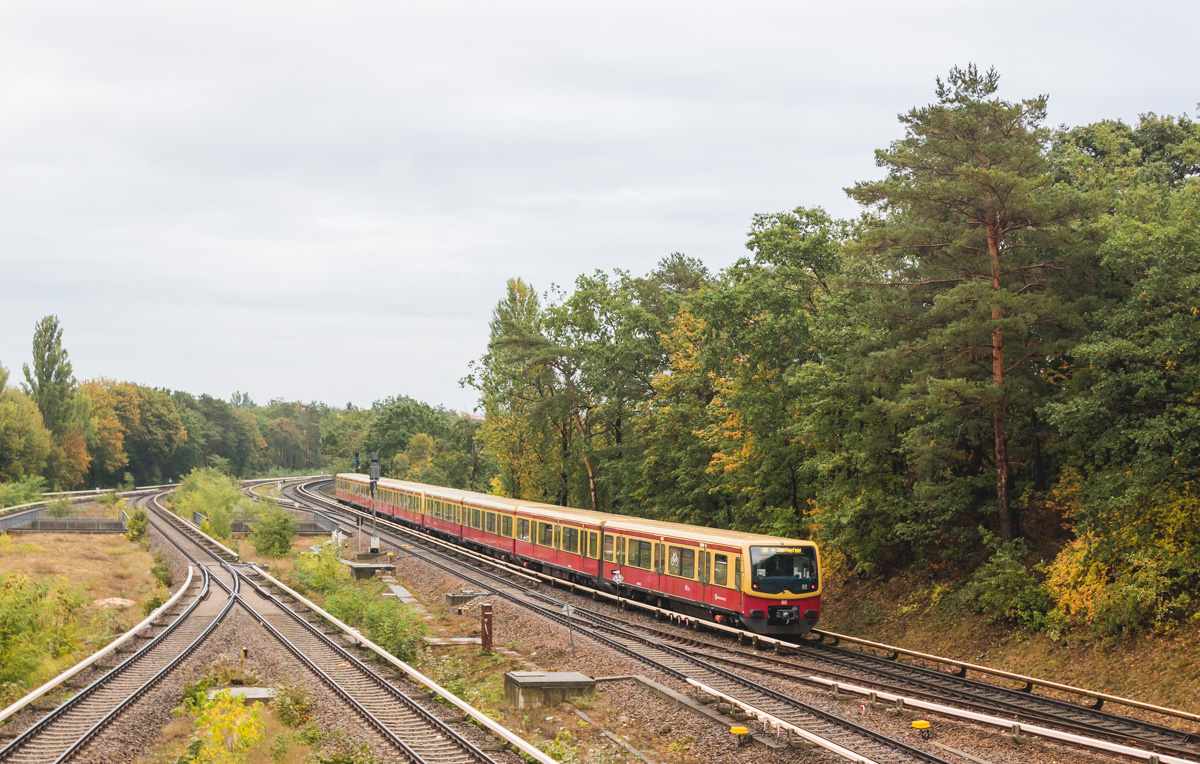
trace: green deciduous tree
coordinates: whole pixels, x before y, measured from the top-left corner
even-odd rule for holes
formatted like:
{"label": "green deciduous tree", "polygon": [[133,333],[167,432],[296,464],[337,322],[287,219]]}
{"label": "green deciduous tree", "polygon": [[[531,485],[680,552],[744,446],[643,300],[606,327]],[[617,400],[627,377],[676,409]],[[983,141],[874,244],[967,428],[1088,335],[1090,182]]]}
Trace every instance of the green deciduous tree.
{"label": "green deciduous tree", "polygon": [[258,521],[254,524],[251,535],[253,545],[257,552],[273,557],[282,557],[290,553],[292,543],[299,529],[298,522],[293,514],[279,507],[269,507],[259,513]]}
{"label": "green deciduous tree", "polygon": [[[35,403],[28,395],[16,388],[6,388],[0,384],[0,482],[19,480],[42,474],[51,450],[51,435],[44,425]],[[9,373],[0,365],[0,381],[6,381]]]}
{"label": "green deciduous tree", "polygon": [[36,326],[33,341],[33,368],[28,365],[23,366],[27,391],[34,400],[42,416],[45,426],[56,436],[65,435],[75,388],[72,366],[67,352],[62,344],[62,329],[56,316],[45,316]]}

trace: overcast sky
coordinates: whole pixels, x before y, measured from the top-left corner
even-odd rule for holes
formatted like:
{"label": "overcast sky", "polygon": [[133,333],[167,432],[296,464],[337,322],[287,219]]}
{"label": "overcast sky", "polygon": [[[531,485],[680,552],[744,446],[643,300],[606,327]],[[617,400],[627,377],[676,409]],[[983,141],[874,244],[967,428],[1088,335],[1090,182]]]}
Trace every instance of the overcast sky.
{"label": "overcast sky", "polygon": [[260,404],[273,397],[363,405],[395,393],[469,410],[477,397],[457,383],[486,346],[489,316],[509,277],[521,276],[543,290],[595,269],[645,272],[671,251],[698,257],[716,271],[741,255],[752,214],[817,204],[840,216],[856,212],[841,188],[878,174],[871,152],[901,135],[895,114],[933,100],[934,77],[969,61],[999,69],[1006,98],[1049,93],[1051,124],[1196,111],[1200,2],[787,2],[671,3],[493,2],[59,2],[0,2],[0,362],[19,376],[37,319],[58,313],[77,378],[102,376],[223,397],[244,389]]}

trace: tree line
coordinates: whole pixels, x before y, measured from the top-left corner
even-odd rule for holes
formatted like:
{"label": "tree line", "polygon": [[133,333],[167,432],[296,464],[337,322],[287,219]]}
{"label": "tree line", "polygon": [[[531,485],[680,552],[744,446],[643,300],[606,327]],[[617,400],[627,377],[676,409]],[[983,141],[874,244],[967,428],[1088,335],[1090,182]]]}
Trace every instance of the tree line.
{"label": "tree line", "polygon": [[1050,630],[1084,621],[1113,632],[1169,624],[1193,611],[1200,570],[1200,130],[1190,118],[1144,114],[1134,126],[1117,120],[1051,130],[1045,126],[1047,97],[1003,100],[997,73],[967,66],[936,82],[935,101],[899,116],[903,134],[875,156],[884,177],[845,189],[863,210],[854,220],[836,220],[817,207],[754,216],[746,245],[750,253],[718,273],[678,253],[642,277],[621,271],[580,275],[572,289],[539,294],[526,280],[513,278],[493,314],[488,349],[464,381],[479,390],[486,415],[481,437],[497,465],[496,489],[503,494],[607,511],[816,539],[860,575],[886,576],[905,568],[974,581],[981,608],[995,616]]}
{"label": "tree line", "polygon": [[456,487],[487,490],[495,467],[476,437],[482,423],[474,417],[400,396],[376,402],[372,407],[338,409],[322,404],[276,400],[257,406],[246,393],[236,392],[228,400],[101,378],[78,381],[63,341],[63,328],[56,316],[47,316],[36,324],[32,345],[32,364],[23,365],[24,384],[9,385],[10,372],[0,364],[0,507],[34,500],[44,490],[127,487],[177,481],[198,470],[211,470],[237,478],[351,470],[354,453],[380,452],[388,475]]}

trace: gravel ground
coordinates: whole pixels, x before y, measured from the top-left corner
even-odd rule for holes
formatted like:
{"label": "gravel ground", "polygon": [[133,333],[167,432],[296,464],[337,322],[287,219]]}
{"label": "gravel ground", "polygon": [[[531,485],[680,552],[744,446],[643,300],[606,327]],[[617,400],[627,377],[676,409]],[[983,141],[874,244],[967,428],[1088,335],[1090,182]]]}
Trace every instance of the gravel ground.
{"label": "gravel ground", "polygon": [[[687,688],[672,678],[576,632],[575,651],[571,652],[566,627],[494,597],[496,645],[524,645],[537,648],[531,655],[543,669],[579,671],[592,676],[642,674],[684,693]],[[667,726],[697,738],[689,752],[703,761],[805,761],[818,755],[795,750],[781,752],[733,747],[726,729],[655,695],[632,681],[602,687],[604,692],[620,692],[630,718],[645,719],[652,725],[656,719],[679,718]],[[1099,753],[1046,741],[1015,743],[1007,732],[990,726],[933,717],[936,741],[997,764],[1067,764],[1121,761]],[[956,757],[918,738],[909,721],[888,710],[875,710],[861,702],[835,702],[827,692],[793,681],[754,676],[763,684],[800,700],[951,760]],[[397,578],[430,601],[466,587],[479,588],[397,549]],[[563,590],[550,590],[543,585],[544,593],[598,610],[611,612],[615,620],[652,624],[658,628],[667,628],[652,617],[570,594]],[[695,638],[695,633],[679,627],[679,631]]]}
{"label": "gravel ground", "polygon": [[201,677],[206,669],[222,657],[236,663],[242,647],[248,647],[247,668],[257,674],[261,685],[270,685],[286,675],[313,693],[316,709],[316,720],[322,732],[342,729],[353,743],[364,742],[386,762],[392,748],[379,736],[362,725],[347,725],[347,711],[336,695],[300,665],[286,649],[267,633],[241,608],[237,607],[193,655],[124,713],[119,721],[109,727],[73,760],[82,764],[100,764],[132,761],[136,756],[149,750],[157,740],[161,729],[174,718],[170,710],[179,705],[183,684]]}
{"label": "gravel ground", "polygon": [[[155,528],[151,526],[148,532],[152,551],[163,556],[171,568],[173,579],[171,594],[175,593],[187,578],[187,572],[192,563],[183,554],[180,550],[171,543]],[[197,570],[195,575],[200,575]]]}

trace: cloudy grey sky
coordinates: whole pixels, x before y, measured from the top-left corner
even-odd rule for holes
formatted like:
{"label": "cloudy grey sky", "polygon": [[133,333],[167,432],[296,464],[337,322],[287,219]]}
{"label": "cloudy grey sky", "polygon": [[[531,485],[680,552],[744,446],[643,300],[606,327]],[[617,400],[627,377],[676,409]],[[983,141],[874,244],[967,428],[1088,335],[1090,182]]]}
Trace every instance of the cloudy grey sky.
{"label": "cloudy grey sky", "polygon": [[671,251],[685,252],[718,269],[741,255],[751,214],[810,204],[853,215],[841,188],[877,174],[871,152],[901,134],[894,115],[932,99],[933,77],[968,61],[997,66],[1008,98],[1050,93],[1051,122],[1076,124],[1114,116],[1133,121],[1139,112],[1194,113],[1200,52],[1191,35],[1200,25],[1200,2],[800,2],[276,2],[61,2],[5,0],[0,5],[0,363],[19,373],[38,317],[57,312],[79,378],[103,376],[224,397],[243,389],[259,402],[275,397],[361,405],[399,392],[462,409],[476,401],[457,381],[485,348],[489,315],[510,276],[523,276],[542,290],[592,269],[646,271]]}

